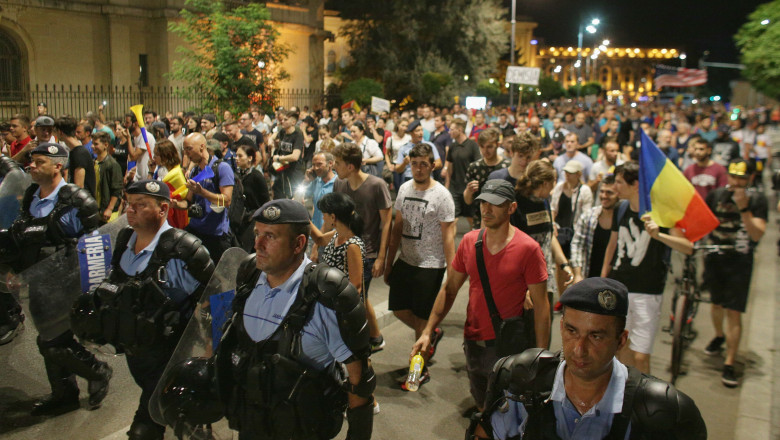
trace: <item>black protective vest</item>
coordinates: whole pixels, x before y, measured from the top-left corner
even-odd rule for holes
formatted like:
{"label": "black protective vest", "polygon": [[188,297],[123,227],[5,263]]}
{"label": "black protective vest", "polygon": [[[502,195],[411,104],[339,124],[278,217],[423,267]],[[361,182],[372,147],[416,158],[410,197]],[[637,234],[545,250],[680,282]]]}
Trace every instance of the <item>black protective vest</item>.
{"label": "black protective vest", "polygon": [[[249,337],[244,326],[243,313],[246,301],[251,294],[260,274],[260,270],[256,270],[237,290],[233,305],[233,315],[226,325],[225,333],[217,349],[215,365],[219,392],[231,427],[244,435],[272,439],[329,439],[335,437],[341,429],[347,405],[347,392],[343,385],[345,376],[342,365],[336,362],[321,372],[298,361],[301,350],[300,339],[303,327],[310,318],[318,297],[314,294],[305,295],[302,282],[295,301],[281,325],[268,340],[256,342]],[[307,266],[304,277],[309,273]]]}
{"label": "black protective vest", "polygon": [[176,239],[178,234],[187,234],[179,229],[170,229],[163,232],[146,268],[138,274],[131,276],[124,272],[120,265],[121,258],[126,249],[133,232],[132,228],[125,228],[118,234],[112,260],[112,269],[107,279],[96,288],[94,296],[105,342],[110,343],[118,349],[136,355],[151,352],[170,351],[174,348],[186,326],[202,287],[188,297],[184,304],[178,304],[166,295],[162,289],[167,278],[165,267],[171,258],[163,258],[159,250],[167,243]]}

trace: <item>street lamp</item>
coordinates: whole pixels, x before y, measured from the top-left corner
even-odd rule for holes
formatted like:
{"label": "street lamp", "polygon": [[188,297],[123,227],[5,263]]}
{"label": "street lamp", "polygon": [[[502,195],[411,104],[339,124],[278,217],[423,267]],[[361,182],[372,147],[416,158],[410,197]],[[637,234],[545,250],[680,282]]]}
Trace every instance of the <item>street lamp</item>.
{"label": "street lamp", "polygon": [[[583,40],[583,24],[580,24],[578,31],[578,46],[577,61],[575,67],[577,70],[577,98],[579,102],[581,84],[581,59]],[[598,18],[594,18],[584,29],[591,34],[594,34],[597,30],[596,26],[600,24],[600,20]]]}
{"label": "street lamp", "polygon": [[687,57],[686,53],[681,53],[679,57],[679,58],[681,61],[681,65],[684,69],[686,66],[686,61]]}
{"label": "street lamp", "polygon": [[[510,66],[513,66],[515,62],[515,49],[516,27],[516,0],[512,0],[511,9],[511,31],[510,54]],[[512,88],[510,88],[509,93],[509,107],[511,111],[513,101],[513,97],[514,93]]]}

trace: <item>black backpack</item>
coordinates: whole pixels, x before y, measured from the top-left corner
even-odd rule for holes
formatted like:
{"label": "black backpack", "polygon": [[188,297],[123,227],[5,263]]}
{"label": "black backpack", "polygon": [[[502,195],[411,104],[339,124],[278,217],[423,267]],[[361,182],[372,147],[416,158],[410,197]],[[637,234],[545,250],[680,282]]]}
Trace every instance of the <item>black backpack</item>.
{"label": "black backpack", "polygon": [[[238,231],[242,224],[245,214],[245,201],[246,199],[242,182],[239,176],[234,172],[234,183],[230,207],[228,207],[228,217],[231,229],[235,232]],[[214,181],[216,186],[219,187],[219,165],[224,160],[218,159],[211,165],[214,175]]]}

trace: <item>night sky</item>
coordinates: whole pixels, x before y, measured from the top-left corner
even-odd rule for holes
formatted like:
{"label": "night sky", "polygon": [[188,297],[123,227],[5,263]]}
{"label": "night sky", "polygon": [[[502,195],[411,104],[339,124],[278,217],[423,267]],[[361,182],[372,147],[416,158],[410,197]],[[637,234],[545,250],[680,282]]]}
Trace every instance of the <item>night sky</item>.
{"label": "night sky", "polygon": [[[578,23],[589,23],[592,18],[599,18],[601,22],[595,35],[585,33],[584,46],[592,46],[604,39],[609,39],[614,47],[635,47],[676,48],[688,54],[687,67],[696,67],[699,59],[704,51],[710,51],[707,61],[737,63],[739,56],[732,37],[754,9],[767,1],[745,0],[656,0],[646,1],[616,0],[517,0],[517,16],[528,16],[539,25],[533,32],[542,45],[576,46]],[[734,70],[709,68],[710,84],[720,92],[730,79],[739,78],[739,72]],[[511,0],[503,0],[509,16],[511,9]]]}

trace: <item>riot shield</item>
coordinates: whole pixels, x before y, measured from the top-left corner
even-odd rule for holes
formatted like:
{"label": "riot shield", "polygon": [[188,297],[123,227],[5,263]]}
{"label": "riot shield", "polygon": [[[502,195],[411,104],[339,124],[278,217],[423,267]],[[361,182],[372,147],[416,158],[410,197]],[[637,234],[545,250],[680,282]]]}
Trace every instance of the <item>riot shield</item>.
{"label": "riot shield", "polygon": [[22,199],[26,190],[29,186],[31,182],[30,175],[26,173],[20,168],[15,168],[6,174],[0,183],[0,229],[5,229],[10,227],[13,222],[18,216]]}
{"label": "riot shield", "polygon": [[70,245],[31,266],[20,273],[9,287],[16,291],[21,301],[29,301],[30,316],[42,340],[50,340],[58,336],[70,328],[70,311],[74,301],[81,293],[89,290],[90,286],[97,284],[107,275],[107,268],[117,235],[121,229],[128,225],[126,215],[122,215],[114,221],[99,228],[96,232],[81,237],[78,246]]}
{"label": "riot shield", "polygon": [[[200,438],[204,436],[204,431],[216,439],[229,439],[232,435],[225,419],[216,424],[207,427],[203,426],[202,418],[221,418],[221,412],[214,412],[219,405],[219,401],[211,401],[202,406],[198,400],[200,390],[182,388],[180,392],[170,393],[171,382],[181,375],[182,371],[187,370],[191,376],[199,376],[194,380],[188,380],[188,384],[208,386],[209,378],[206,369],[206,360],[212,358],[217,345],[221,338],[222,327],[230,317],[236,285],[236,277],[240,264],[248,254],[241,248],[231,248],[224,253],[196,306],[193,314],[151,398],[149,405],[149,413],[155,422],[173,427],[177,436],[192,438]],[[184,418],[182,413],[187,413],[198,422]]]}

